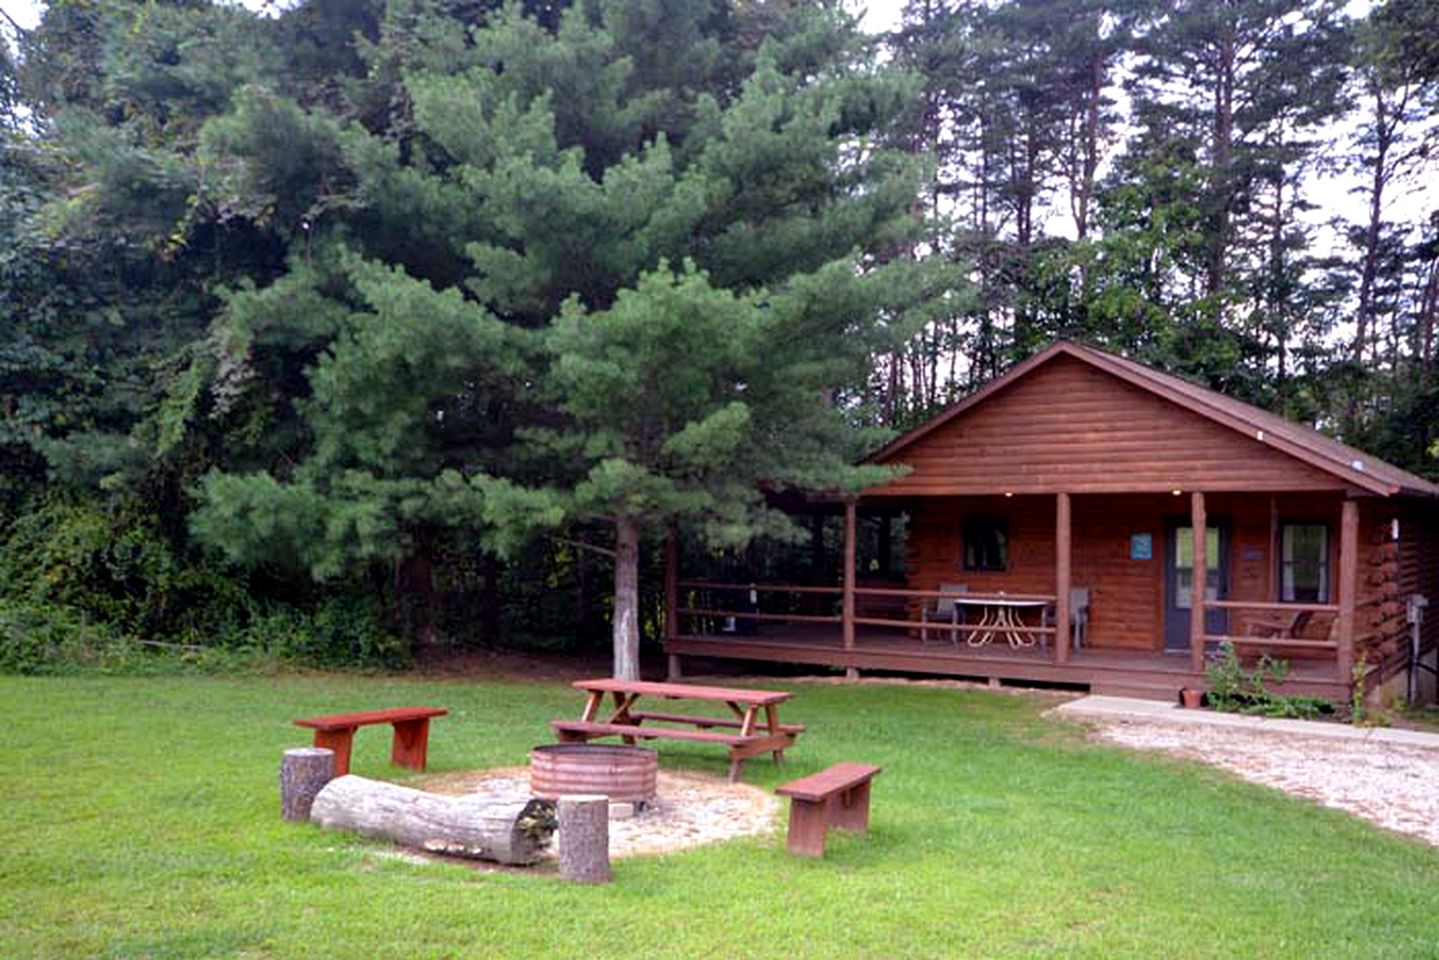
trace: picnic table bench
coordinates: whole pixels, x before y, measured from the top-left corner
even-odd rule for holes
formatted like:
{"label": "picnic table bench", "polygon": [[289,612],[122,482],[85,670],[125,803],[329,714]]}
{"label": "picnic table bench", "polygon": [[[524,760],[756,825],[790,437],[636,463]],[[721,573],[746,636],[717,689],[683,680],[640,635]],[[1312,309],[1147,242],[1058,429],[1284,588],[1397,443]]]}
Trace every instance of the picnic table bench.
{"label": "picnic table bench", "polygon": [[831,827],[862,833],[868,830],[871,781],[883,768],[873,765],[845,762],[778,787],[775,793],[792,798],[786,849],[792,854],[823,856],[827,831]]}
{"label": "picnic table bench", "polygon": [[421,770],[426,768],[429,720],[433,717],[447,715],[447,709],[432,707],[403,707],[301,718],[294,721],[297,726],[314,729],[314,746],[334,751],[334,777],[348,774],[354,732],[362,726],[390,723],[393,728],[391,762],[396,765]]}
{"label": "picnic table bench", "polygon": [[[587,693],[587,703],[579,720],[552,720],[552,726],[561,742],[582,742],[616,735],[629,744],[639,739],[660,739],[717,744],[728,747],[730,758],[729,781],[738,781],[744,759],[770,752],[778,763],[803,729],[803,725],[780,723],[777,705],[792,696],[787,692],[603,678],[575,681],[572,686]],[[663,710],[636,710],[636,702],[645,697],[724,703],[733,716],[712,716]],[[607,695],[613,698],[613,707],[602,720],[600,715]]]}

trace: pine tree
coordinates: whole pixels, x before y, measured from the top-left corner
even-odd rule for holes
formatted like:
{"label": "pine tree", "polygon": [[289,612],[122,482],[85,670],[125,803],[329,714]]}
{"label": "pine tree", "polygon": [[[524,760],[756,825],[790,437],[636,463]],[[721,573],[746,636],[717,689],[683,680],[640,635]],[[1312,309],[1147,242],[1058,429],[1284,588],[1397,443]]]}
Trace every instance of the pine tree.
{"label": "pine tree", "polygon": [[[848,465],[859,445],[831,400],[833,389],[861,378],[865,359],[890,334],[879,318],[882,301],[897,315],[928,292],[923,268],[881,256],[912,236],[916,169],[909,158],[880,144],[908,89],[902,80],[870,64],[851,22],[836,12],[803,9],[775,23],[757,46],[746,18],[704,0],[635,4],[616,1],[566,9],[550,25],[513,4],[469,25],[438,4],[391,5],[369,56],[379,83],[394,83],[387,119],[338,129],[254,93],[204,131],[215,169],[229,169],[237,207],[308,225],[314,239],[279,283],[235,295],[220,340],[239,410],[256,404],[261,386],[301,363],[305,386],[294,394],[308,448],[293,467],[209,478],[194,526],[200,536],[247,563],[287,556],[314,576],[333,577],[376,559],[400,560],[441,531],[464,531],[498,554],[556,523],[610,523],[616,535],[616,669],[629,676],[638,668],[637,550],[640,536],[685,521],[721,544],[784,528],[758,497],[759,482],[852,490],[867,474]],[[279,126],[305,147],[293,176],[261,134]]]}

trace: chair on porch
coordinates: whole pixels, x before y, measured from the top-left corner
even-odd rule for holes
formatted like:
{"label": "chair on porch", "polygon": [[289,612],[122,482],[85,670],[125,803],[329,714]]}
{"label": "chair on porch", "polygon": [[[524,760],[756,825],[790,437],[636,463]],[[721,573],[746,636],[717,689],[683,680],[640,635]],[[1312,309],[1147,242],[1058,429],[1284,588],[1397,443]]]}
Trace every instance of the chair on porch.
{"label": "chair on porch", "polygon": [[[1072,587],[1069,591],[1069,604],[1071,649],[1078,649],[1082,647],[1087,633],[1090,605],[1090,589],[1086,587]],[[1054,605],[1045,607],[1041,621],[1042,626],[1051,627],[1056,625]],[[1048,637],[1041,634],[1041,648],[1048,650]]]}
{"label": "chair on porch", "polygon": [[1086,638],[1090,607],[1090,589],[1086,587],[1076,587],[1070,589],[1069,594],[1070,617],[1071,621],[1071,645],[1073,649],[1080,649],[1083,645]]}
{"label": "chair on porch", "polygon": [[[920,631],[921,641],[928,643],[929,633],[926,625],[930,622],[944,622],[956,627],[964,622],[964,613],[962,607],[951,598],[939,597],[925,604],[920,613],[922,626]],[[969,584],[941,583],[938,590],[943,593],[962,595],[970,593]],[[958,630],[945,631],[952,642],[958,643]]]}
{"label": "chair on porch", "polygon": [[1313,611],[1298,611],[1291,614],[1281,614],[1270,617],[1258,617],[1249,619],[1245,629],[1245,637],[1291,639],[1303,632],[1313,618]]}

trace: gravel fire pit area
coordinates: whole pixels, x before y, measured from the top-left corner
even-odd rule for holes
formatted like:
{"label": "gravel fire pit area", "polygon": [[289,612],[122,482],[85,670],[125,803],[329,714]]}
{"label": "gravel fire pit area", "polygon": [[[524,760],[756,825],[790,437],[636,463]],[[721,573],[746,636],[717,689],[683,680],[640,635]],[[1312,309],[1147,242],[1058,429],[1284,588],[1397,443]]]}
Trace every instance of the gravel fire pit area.
{"label": "gravel fire pit area", "polygon": [[[611,857],[660,854],[739,837],[772,834],[779,807],[778,800],[758,787],[728,782],[718,777],[660,770],[657,779],[657,795],[652,802],[641,804],[628,816],[613,816],[609,825]],[[479,794],[499,800],[512,800],[531,796],[530,770],[518,767],[433,774],[419,779],[414,786],[430,792],[455,796]],[[553,845],[548,856],[555,856]],[[616,813],[631,813],[623,808]]]}

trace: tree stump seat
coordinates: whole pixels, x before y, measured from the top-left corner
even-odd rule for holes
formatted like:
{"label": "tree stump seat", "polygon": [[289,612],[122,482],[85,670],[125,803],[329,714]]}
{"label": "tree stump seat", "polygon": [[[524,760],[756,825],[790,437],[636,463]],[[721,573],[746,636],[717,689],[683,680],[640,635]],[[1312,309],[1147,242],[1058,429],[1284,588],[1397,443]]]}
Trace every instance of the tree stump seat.
{"label": "tree stump seat", "polygon": [[403,707],[301,718],[294,721],[295,725],[315,730],[313,746],[334,751],[334,776],[338,778],[348,773],[354,732],[360,727],[388,723],[394,728],[391,761],[395,765],[420,770],[426,769],[429,721],[433,717],[447,715],[447,709],[432,707]]}
{"label": "tree stump seat", "polygon": [[788,853],[811,856],[823,856],[827,831],[830,827],[861,833],[868,831],[871,780],[883,769],[878,766],[847,762],[843,762],[816,773],[778,787],[775,793],[792,798],[787,843]]}

